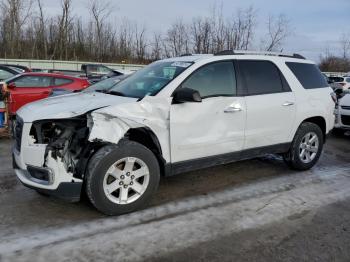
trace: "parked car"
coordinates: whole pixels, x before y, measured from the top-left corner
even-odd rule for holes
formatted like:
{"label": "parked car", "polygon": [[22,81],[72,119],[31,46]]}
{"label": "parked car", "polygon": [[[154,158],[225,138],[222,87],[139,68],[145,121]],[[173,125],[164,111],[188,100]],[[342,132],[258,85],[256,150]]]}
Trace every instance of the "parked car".
{"label": "parked car", "polygon": [[12,77],[21,73],[20,71],[10,68],[9,67],[0,65],[0,82],[1,82],[7,79],[12,78]]}
{"label": "parked car", "polygon": [[18,71],[22,73],[29,72],[33,71],[31,69],[27,67],[22,65],[12,64],[2,64],[2,66],[4,66],[9,67]]}
{"label": "parked car", "polygon": [[[85,89],[83,90],[86,92],[97,91],[97,92],[101,90],[102,91],[107,91],[119,82],[129,76],[127,75],[121,75],[119,76],[111,77],[96,83],[92,85]],[[70,90],[59,88],[54,88],[51,93],[50,97],[68,94],[75,92],[74,90]]]}
{"label": "parked car", "polygon": [[343,76],[339,77],[331,76],[328,78],[334,83],[341,85],[344,90],[350,88],[350,76]]}
{"label": "parked car", "polygon": [[8,107],[10,116],[14,116],[19,108],[28,103],[48,97],[51,93],[53,88],[60,88],[70,90],[81,90],[89,86],[89,82],[85,79],[78,78],[67,76],[55,74],[41,73],[24,73],[11,78],[5,81],[5,87],[2,88],[2,93],[6,93],[8,97],[9,105]]}
{"label": "parked car", "polygon": [[269,153],[281,154],[289,167],[298,170],[305,170],[313,167],[320,157],[327,135],[334,125],[334,94],[316,65],[298,55],[225,51],[214,55],[195,55],[167,59],[152,63],[110,88],[50,98],[23,107],[18,113],[16,122],[15,143],[13,154],[15,172],[23,184],[42,193],[56,196],[77,202],[84,190],[92,204],[100,211],[109,215],[123,214],[143,207],[157,189],[160,176],[169,176],[189,171],[260,156]]}
{"label": "parked car", "polygon": [[54,73],[59,73],[67,75],[75,76],[80,77],[87,77],[90,83],[95,83],[101,80],[103,80],[111,77],[124,75],[128,75],[133,73],[132,71],[112,69],[104,65],[98,64],[83,64],[81,67],[81,71],[67,70],[61,70],[55,69],[49,70],[49,72]]}
{"label": "parked car", "polygon": [[341,95],[339,95],[338,103],[337,104],[335,110],[335,123],[334,132],[339,134],[343,133],[348,130],[350,130],[350,90],[344,90]]}

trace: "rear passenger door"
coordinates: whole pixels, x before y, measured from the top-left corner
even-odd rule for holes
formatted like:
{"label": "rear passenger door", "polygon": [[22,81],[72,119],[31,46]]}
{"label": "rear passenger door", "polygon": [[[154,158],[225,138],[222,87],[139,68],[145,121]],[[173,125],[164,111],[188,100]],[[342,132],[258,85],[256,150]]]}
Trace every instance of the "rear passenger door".
{"label": "rear passenger door", "polygon": [[246,123],[244,149],[255,148],[281,144],[290,142],[291,138],[291,134],[296,112],[295,97],[283,75],[275,64],[270,61],[254,60],[238,60],[239,68],[241,74],[246,95],[247,118]]}

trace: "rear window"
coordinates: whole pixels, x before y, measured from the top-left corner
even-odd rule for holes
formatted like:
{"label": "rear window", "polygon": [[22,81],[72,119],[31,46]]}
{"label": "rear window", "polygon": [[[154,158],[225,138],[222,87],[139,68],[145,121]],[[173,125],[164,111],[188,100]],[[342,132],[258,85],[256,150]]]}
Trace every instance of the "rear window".
{"label": "rear window", "polygon": [[290,62],[286,62],[287,65],[297,78],[301,84],[305,89],[311,89],[328,87],[328,85],[326,81],[321,72],[317,66],[313,64],[300,63]]}
{"label": "rear window", "polygon": [[344,82],[344,78],[342,77],[329,77],[330,80],[334,82]]}

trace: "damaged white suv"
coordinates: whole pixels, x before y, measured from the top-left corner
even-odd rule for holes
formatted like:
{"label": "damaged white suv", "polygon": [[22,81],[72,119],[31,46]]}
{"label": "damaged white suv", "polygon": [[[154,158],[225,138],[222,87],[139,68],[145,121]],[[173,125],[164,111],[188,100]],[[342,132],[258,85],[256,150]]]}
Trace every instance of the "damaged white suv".
{"label": "damaged white suv", "polygon": [[316,65],[300,56],[269,53],[265,54],[234,51],[226,51],[213,55],[192,55],[157,61],[111,87],[95,86],[80,94],[71,94],[47,99],[27,105],[18,112],[15,133],[15,144],[13,152],[15,173],[23,184],[44,194],[53,195],[73,201],[78,201],[84,191],[94,206],[103,213],[112,215],[126,213],[141,208],[157,189],[160,176],[166,176],[254,157],[270,153],[282,154],[287,164],[294,169],[303,170],[311,168],[319,158],[327,135],[334,125],[334,103],[331,97],[332,90],[325,81]]}

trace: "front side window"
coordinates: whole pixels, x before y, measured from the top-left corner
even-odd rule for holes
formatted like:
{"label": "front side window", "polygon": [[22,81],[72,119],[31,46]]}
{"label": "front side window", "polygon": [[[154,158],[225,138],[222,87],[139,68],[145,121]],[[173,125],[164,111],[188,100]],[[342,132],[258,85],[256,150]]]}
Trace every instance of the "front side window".
{"label": "front side window", "polygon": [[328,84],[317,66],[313,64],[302,63],[290,62],[286,62],[286,64],[296,77],[304,88],[307,89],[311,89],[328,87]]}
{"label": "front side window", "polygon": [[20,77],[14,81],[13,81],[17,87],[47,87],[51,85],[51,81],[52,79],[51,77],[41,76],[23,76],[21,77]]}
{"label": "front side window", "polygon": [[346,78],[346,82],[349,83],[350,83],[350,78]]}
{"label": "front side window", "polygon": [[280,73],[278,69],[272,62],[266,61],[242,60],[239,63],[239,68],[242,75],[245,80],[247,91],[249,95],[253,95],[268,94],[284,92],[283,83]]}
{"label": "front side window", "polygon": [[154,96],[163,88],[168,84],[187,68],[193,64],[190,62],[174,62],[160,61],[151,64],[136,72],[117,84],[107,91],[105,91],[106,93],[129,97],[140,98],[147,96]]}
{"label": "front side window", "polygon": [[232,96],[236,94],[236,78],[235,73],[234,66],[232,61],[223,61],[209,64],[204,66],[200,68],[191,75],[181,86],[185,88],[190,88],[198,91],[202,98],[208,97],[219,96]]}

